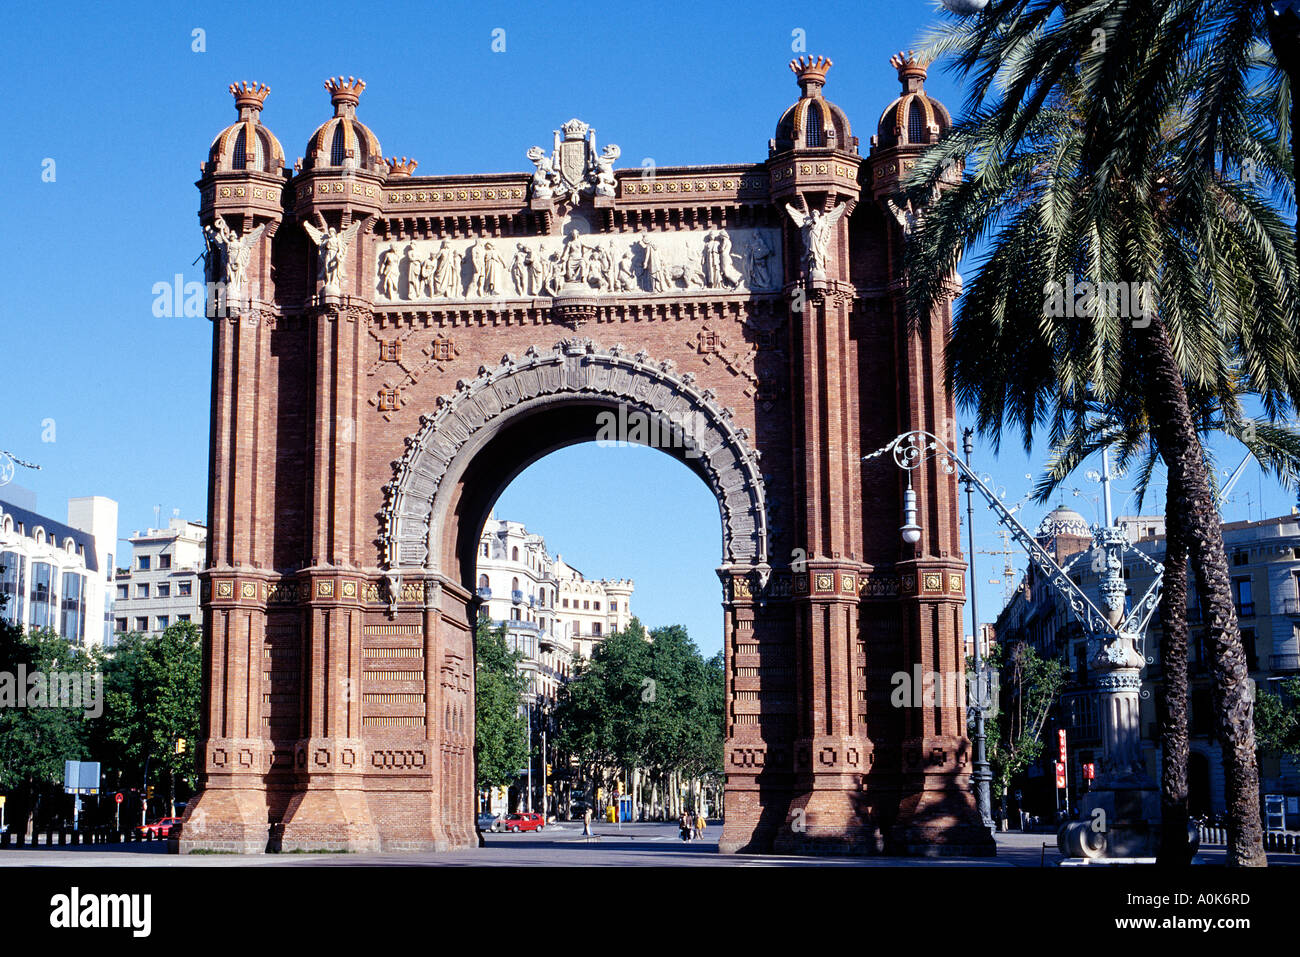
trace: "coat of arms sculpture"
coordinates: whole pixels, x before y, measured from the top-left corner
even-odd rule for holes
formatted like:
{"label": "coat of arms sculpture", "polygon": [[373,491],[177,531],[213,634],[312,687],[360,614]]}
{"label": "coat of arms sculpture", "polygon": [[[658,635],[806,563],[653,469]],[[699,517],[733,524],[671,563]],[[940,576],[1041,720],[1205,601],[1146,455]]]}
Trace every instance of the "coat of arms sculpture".
{"label": "coat of arms sculpture", "polygon": [[553,151],[549,157],[540,146],[531,147],[526,154],[536,167],[531,186],[531,199],[549,201],[556,198],[567,199],[570,204],[577,205],[583,197],[592,195],[613,197],[615,193],[614,163],[622,153],[617,145],[609,144],[597,156],[594,129],[574,117],[554,133]]}

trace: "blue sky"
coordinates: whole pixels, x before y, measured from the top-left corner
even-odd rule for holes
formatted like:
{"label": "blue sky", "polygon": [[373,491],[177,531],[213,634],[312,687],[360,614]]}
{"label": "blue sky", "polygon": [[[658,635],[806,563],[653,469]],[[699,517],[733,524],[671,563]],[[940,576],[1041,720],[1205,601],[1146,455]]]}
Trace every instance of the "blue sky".
{"label": "blue sky", "polygon": [[[557,124],[577,115],[622,149],[621,167],[763,160],[777,119],[799,92],[786,66],[799,30],[809,52],[834,59],[825,93],[846,110],[863,142],[899,86],[887,57],[912,45],[935,11],[929,0],[816,4],[815,8],[761,2],[648,5],[546,4],[269,5],[52,4],[9,9],[0,46],[6,68],[6,148],[0,151],[0,356],[1,447],[43,466],[40,472],[19,471],[18,482],[37,492],[39,510],[61,520],[69,495],[103,494],[120,501],[122,536],[173,514],[202,520],[205,508],[211,335],[207,320],[154,317],[152,285],[177,275],[201,280],[196,180],[211,139],[236,116],[227,85],[247,79],[272,86],[262,119],[279,136],[291,164],[331,109],[322,80],[341,73],[367,80],[358,115],[377,133],[386,155],[414,156],[427,174],[525,170],[527,146],[546,143]],[[705,485],[665,454],[584,446],[554,454],[523,473],[500,500],[497,515],[525,522],[586,574],[636,578],[634,608],[649,625],[683,622],[707,654],[720,647],[719,520]],[[1231,518],[1257,517],[1286,511],[1293,497],[1251,468],[1225,512]],[[1006,448],[998,461],[981,445],[976,456],[1008,489],[1021,490],[1040,461]],[[926,87],[955,109],[963,100],[951,77],[936,69]],[[986,513],[977,515],[980,548],[999,547]],[[990,617],[1001,590],[984,585],[981,617]],[[1066,498],[1091,519],[1092,502],[1066,493]],[[504,30],[505,52],[491,49],[496,30]],[[1224,467],[1234,468],[1241,455],[1224,452]],[[54,182],[42,180],[53,159]]]}

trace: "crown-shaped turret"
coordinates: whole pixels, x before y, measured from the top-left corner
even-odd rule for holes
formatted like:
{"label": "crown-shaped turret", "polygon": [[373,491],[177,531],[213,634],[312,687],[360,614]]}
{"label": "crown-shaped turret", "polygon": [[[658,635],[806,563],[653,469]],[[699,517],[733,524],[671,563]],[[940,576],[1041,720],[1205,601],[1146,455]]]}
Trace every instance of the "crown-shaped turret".
{"label": "crown-shaped turret", "polygon": [[389,157],[386,161],[389,166],[389,177],[407,177],[411,176],[418,165],[418,161],[414,159],[409,159],[403,155],[400,160],[395,157]]}
{"label": "crown-shaped turret", "polygon": [[229,86],[229,90],[234,97],[236,107],[243,117],[245,110],[260,112],[270,91],[270,87],[265,84],[259,84],[247,81],[242,81],[238,83],[233,83]]}
{"label": "crown-shaped turret", "polygon": [[336,115],[344,115],[344,109],[354,110],[359,103],[360,96],[366,86],[365,81],[350,76],[345,79],[341,76],[328,79],[323,83],[331,95],[331,101],[336,110]]}
{"label": "crown-shaped turret", "polygon": [[931,61],[927,58],[909,50],[905,55],[902,51],[890,57],[890,63],[897,71],[904,93],[911,93],[919,91],[922,87],[927,74],[927,68]]}
{"label": "crown-shaped turret", "polygon": [[796,74],[800,86],[805,96],[810,95],[809,87],[815,84],[814,90],[820,90],[825,83],[826,74],[833,64],[830,58],[822,56],[815,57],[808,56],[796,58],[790,61],[789,68]]}

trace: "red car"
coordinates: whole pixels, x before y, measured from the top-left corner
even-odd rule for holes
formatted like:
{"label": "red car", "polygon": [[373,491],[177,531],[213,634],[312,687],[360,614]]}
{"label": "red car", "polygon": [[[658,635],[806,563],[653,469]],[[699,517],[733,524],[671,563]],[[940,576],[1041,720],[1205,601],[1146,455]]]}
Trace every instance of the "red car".
{"label": "red car", "polygon": [[539,813],[518,813],[507,815],[503,822],[504,829],[511,832],[542,830],[545,826],[545,818]]}
{"label": "red car", "polygon": [[168,837],[172,826],[181,822],[182,817],[166,817],[147,825],[137,826],[136,831],[139,836],[147,839]]}

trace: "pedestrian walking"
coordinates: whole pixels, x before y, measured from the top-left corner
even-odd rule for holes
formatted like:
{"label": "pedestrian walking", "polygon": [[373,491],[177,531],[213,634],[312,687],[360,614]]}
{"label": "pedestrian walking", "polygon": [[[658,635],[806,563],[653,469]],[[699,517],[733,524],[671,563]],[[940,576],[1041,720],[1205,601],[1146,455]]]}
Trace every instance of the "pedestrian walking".
{"label": "pedestrian walking", "polygon": [[583,836],[592,836],[592,829],[591,825],[592,821],[592,810],[590,806],[584,807],[583,818]]}

